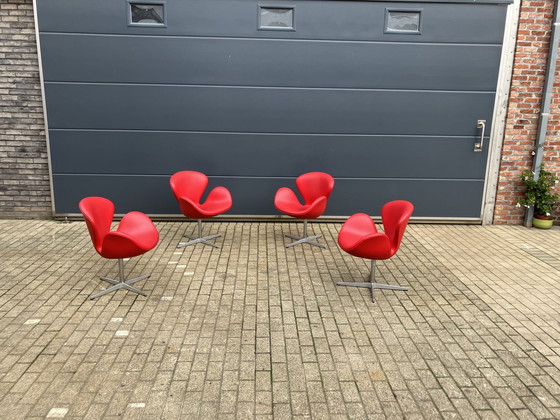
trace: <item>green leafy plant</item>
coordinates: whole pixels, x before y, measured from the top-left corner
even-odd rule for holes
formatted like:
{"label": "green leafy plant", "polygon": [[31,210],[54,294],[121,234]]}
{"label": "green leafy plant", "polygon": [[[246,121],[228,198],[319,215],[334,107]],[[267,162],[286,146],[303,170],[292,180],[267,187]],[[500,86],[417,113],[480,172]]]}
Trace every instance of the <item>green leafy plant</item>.
{"label": "green leafy plant", "polygon": [[552,188],[560,179],[544,168],[544,163],[542,163],[540,169],[540,173],[537,180],[534,179],[535,173],[529,170],[523,171],[521,175],[521,179],[524,183],[526,187],[526,191],[525,198],[521,200],[517,203],[517,206],[524,206],[528,208],[533,205],[536,216],[537,215],[550,217],[554,206],[558,199],[559,195],[556,193],[552,192]]}

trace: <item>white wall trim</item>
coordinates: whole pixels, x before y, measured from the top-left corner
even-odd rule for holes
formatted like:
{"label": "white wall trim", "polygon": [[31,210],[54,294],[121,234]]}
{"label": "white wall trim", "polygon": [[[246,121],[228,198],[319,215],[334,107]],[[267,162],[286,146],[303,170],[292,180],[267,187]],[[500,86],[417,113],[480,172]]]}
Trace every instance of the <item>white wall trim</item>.
{"label": "white wall trim", "polygon": [[507,111],[513,71],[514,58],[516,45],[520,11],[521,0],[514,0],[514,3],[508,6],[498,81],[494,109],[492,128],[490,134],[490,141],[487,165],[481,219],[482,217],[482,224],[491,224],[493,221],[501,160],[501,155],[505,132],[505,125],[507,117]]}
{"label": "white wall trim", "polygon": [[36,42],[38,62],[42,101],[45,132],[47,155],[48,170],[50,187],[51,206],[53,217],[56,213],[55,208],[54,187],[52,171],[52,166],[50,142],[49,134],[45,92],[43,71],[41,50],[38,19],[37,6],[37,0],[33,0],[33,9],[35,29]]}

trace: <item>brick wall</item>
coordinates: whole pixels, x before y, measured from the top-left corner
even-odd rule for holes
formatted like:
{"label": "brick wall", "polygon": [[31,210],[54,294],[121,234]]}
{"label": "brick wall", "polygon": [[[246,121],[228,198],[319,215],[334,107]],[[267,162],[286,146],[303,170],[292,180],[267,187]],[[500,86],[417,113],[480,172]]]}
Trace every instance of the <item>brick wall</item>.
{"label": "brick wall", "polygon": [[[526,1],[522,0],[521,9],[509,105],[508,110],[494,217],[494,224],[519,224],[523,222],[524,208],[516,208],[516,203],[524,194],[524,186],[520,180],[520,172],[531,167],[535,140],[536,139],[549,46],[553,15],[554,0]],[[550,120],[547,129],[547,135],[544,151],[544,161],[548,169],[555,173],[560,173],[560,137],[558,133],[560,126],[560,66],[556,68]],[[559,204],[554,214],[557,224],[560,219]],[[560,192],[560,183],[556,190]]]}
{"label": "brick wall", "polygon": [[32,0],[0,0],[0,217],[44,218],[52,216],[46,144],[34,24]]}

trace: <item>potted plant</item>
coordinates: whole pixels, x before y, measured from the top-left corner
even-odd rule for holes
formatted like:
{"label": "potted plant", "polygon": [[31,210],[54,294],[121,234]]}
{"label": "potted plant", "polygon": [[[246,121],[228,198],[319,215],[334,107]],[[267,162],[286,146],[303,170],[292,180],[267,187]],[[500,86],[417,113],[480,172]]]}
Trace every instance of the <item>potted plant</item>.
{"label": "potted plant", "polygon": [[558,182],[560,178],[545,170],[543,162],[540,167],[539,179],[535,180],[535,173],[529,170],[523,171],[521,175],[521,179],[524,183],[526,187],[525,197],[517,203],[518,207],[523,206],[527,208],[534,206],[533,226],[538,228],[547,229],[551,227],[553,223],[552,214],[553,208],[559,197],[557,193],[552,192],[552,188]]}

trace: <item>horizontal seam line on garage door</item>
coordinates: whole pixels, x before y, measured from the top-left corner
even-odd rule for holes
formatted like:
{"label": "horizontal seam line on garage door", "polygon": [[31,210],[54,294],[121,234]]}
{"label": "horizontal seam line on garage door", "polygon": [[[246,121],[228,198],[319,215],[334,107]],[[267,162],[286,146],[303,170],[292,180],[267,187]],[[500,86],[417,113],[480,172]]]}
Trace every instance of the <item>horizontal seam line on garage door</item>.
{"label": "horizontal seam line on garage door", "polygon": [[[349,180],[353,181],[358,180],[369,180],[392,181],[440,181],[453,182],[457,181],[462,182],[483,182],[485,178],[409,178],[405,177],[401,178],[395,177],[344,177],[334,176],[335,180]],[[120,173],[92,173],[54,172],[53,175],[58,176],[87,176],[110,177],[168,177],[172,174],[142,174]],[[243,179],[294,179],[294,176],[254,176],[232,175],[208,175],[209,178],[220,178]]]}
{"label": "horizontal seam line on garage door", "polygon": [[182,39],[186,38],[191,39],[233,40],[238,41],[242,40],[253,41],[270,41],[305,42],[328,43],[346,43],[381,44],[420,45],[447,46],[479,46],[484,47],[488,46],[497,47],[501,47],[502,43],[492,43],[444,42],[415,42],[403,41],[359,40],[322,39],[302,38],[278,38],[256,37],[238,37],[216,36],[176,35],[156,35],[134,34],[93,33],[65,32],[58,32],[40,31],[40,35],[61,35],[84,36],[115,37],[144,38],[165,38],[174,39],[172,38]]}
{"label": "horizontal seam line on garage door", "polygon": [[478,135],[467,136],[467,135],[451,135],[410,134],[385,134],[381,133],[369,134],[345,133],[296,133],[262,132],[219,131],[203,131],[181,130],[160,130],[138,129],[103,129],[81,128],[49,128],[50,131],[104,132],[121,132],[140,133],[144,132],[149,133],[177,133],[200,134],[209,134],[228,135],[232,134],[247,135],[259,135],[282,136],[306,136],[329,137],[404,137],[408,138],[412,137],[417,138],[448,138],[467,139],[478,138]]}
{"label": "horizontal seam line on garage door", "polygon": [[152,86],[175,87],[213,88],[257,89],[270,90],[301,90],[324,91],[368,91],[391,92],[409,92],[420,93],[424,92],[437,93],[457,93],[480,94],[495,94],[495,90],[482,91],[480,90],[447,90],[425,89],[369,88],[353,88],[331,87],[320,87],[266,86],[254,86],[232,85],[182,84],[148,83],[134,83],[118,82],[114,83],[102,82],[72,82],[50,81],[45,81],[45,85],[92,85],[97,86],[101,85],[110,86]]}

